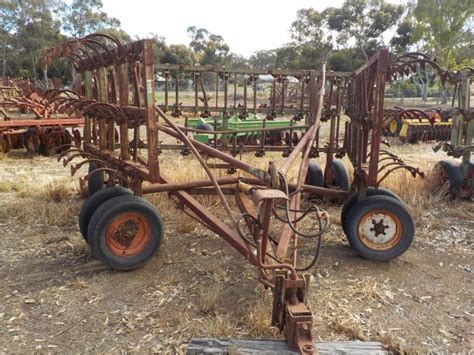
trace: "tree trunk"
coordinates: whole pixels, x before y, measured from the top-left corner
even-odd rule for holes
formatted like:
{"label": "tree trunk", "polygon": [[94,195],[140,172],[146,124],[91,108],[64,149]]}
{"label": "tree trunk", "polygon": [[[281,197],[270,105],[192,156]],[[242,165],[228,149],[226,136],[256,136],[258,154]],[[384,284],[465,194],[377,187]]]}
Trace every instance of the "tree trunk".
{"label": "tree trunk", "polygon": [[6,55],[6,45],[3,45],[2,62],[2,77],[5,77],[6,75],[6,62],[7,64]]}
{"label": "tree trunk", "polygon": [[442,88],[441,97],[441,104],[447,104],[448,100],[448,95],[446,86],[445,84]]}
{"label": "tree trunk", "polygon": [[34,54],[31,54],[32,64],[33,75],[34,79],[37,79],[36,70],[35,59],[33,55]]}

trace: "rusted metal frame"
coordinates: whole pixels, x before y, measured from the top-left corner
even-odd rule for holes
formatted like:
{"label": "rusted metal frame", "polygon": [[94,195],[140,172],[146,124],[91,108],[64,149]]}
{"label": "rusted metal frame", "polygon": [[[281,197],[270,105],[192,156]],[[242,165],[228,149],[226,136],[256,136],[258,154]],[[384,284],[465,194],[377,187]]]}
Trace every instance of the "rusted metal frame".
{"label": "rusted metal frame", "polygon": [[142,40],[142,47],[143,64],[142,71],[142,85],[145,89],[144,104],[146,111],[146,126],[148,149],[147,148],[148,158],[148,170],[149,168],[151,182],[158,182],[160,178],[158,154],[158,137],[157,120],[155,108],[155,87],[154,74],[153,51],[153,41],[149,40]]}
{"label": "rusted metal frame", "polygon": [[216,72],[215,79],[215,106],[216,108],[219,107],[219,99],[218,101],[219,95],[219,74],[220,73]]}
{"label": "rusted metal frame", "polygon": [[[245,243],[239,235],[208,210],[206,207],[201,204],[188,193],[182,190],[170,191],[170,194],[174,195],[209,227],[217,234],[229,243],[233,248],[247,259],[251,264],[256,265],[256,257],[251,251],[247,243]],[[161,174],[160,178],[160,182],[164,184],[169,184],[170,180]]]}
{"label": "rusted metal frame", "polygon": [[126,175],[137,175],[140,179],[144,181],[148,181],[152,182],[151,179],[149,169],[143,164],[128,160],[126,161],[123,160],[112,151],[103,150],[98,146],[91,143],[89,144],[84,144],[84,151],[91,154],[96,156],[100,159],[107,162],[111,166],[116,169],[123,172],[125,176]]}
{"label": "rusted metal frame", "polygon": [[257,84],[258,76],[251,74],[251,78],[253,86],[253,109],[252,109],[254,116],[257,112]]}
{"label": "rusted metal frame", "polygon": [[180,73],[176,71],[175,76],[175,104],[174,115],[179,116],[181,112],[180,110],[179,93],[179,84],[180,80],[179,77]]}
{"label": "rusted metal frame", "polygon": [[380,143],[383,131],[385,84],[390,62],[389,51],[383,48],[379,53],[377,64],[376,78],[374,83],[375,87],[375,97],[373,109],[374,113],[372,127],[371,149],[369,167],[368,186],[376,186],[377,182],[379,159]]}
{"label": "rusted metal frame", "polygon": [[[134,100],[134,105],[141,108],[140,86],[139,82],[139,78],[140,62],[134,62],[131,67],[132,73],[133,86]],[[133,136],[132,159],[133,161],[137,161],[138,157],[138,145],[140,137],[140,127],[138,123],[136,123],[133,128]]]}
{"label": "rusted metal frame", "polygon": [[248,97],[247,90],[248,86],[247,77],[244,73],[243,82],[244,95],[243,100],[243,106],[241,110],[240,109],[239,117],[244,118],[248,117],[247,102]]}
{"label": "rusted metal frame", "polygon": [[[107,87],[107,68],[103,67],[98,69],[98,100],[102,102],[108,102]],[[99,145],[100,149],[105,150],[107,149],[107,129],[106,122],[104,118],[98,118],[99,128],[98,127],[99,135]]]}
{"label": "rusted metal frame", "polygon": [[[212,65],[205,65],[201,66],[177,64],[156,64],[157,70],[170,70],[187,71],[210,72],[230,72],[243,75],[245,74],[250,75],[254,74],[257,75],[279,75],[299,77],[308,76],[310,71],[314,71],[317,76],[321,76],[321,71],[307,70],[278,69],[236,68],[229,68],[224,66]],[[339,77],[350,77],[352,73],[348,72],[330,71],[326,73],[326,78]]]}
{"label": "rusted metal frame", "polygon": [[281,101],[280,114],[284,114],[283,113],[285,110],[285,101],[287,89],[288,81],[287,77],[284,76],[280,78],[281,88]]}
{"label": "rusted metal frame", "polygon": [[14,120],[0,120],[0,128],[20,128],[30,126],[55,126],[59,125],[68,126],[80,126],[84,124],[84,119],[82,118],[68,117],[70,118],[60,118],[37,120],[20,120],[22,119]]}
{"label": "rusted metal frame", "polygon": [[331,186],[333,179],[333,169],[332,165],[333,161],[335,146],[335,142],[336,116],[331,114],[332,101],[333,97],[334,87],[334,81],[330,79],[329,84],[329,103],[328,108],[330,115],[330,127],[329,140],[328,151],[326,157],[326,164],[324,174],[324,178],[326,186]]}
{"label": "rusted metal frame", "polygon": [[[193,71],[194,97],[194,116],[198,116],[197,115],[199,111],[198,109],[199,105],[198,84],[199,86],[198,80],[200,79],[198,79],[200,75],[197,72]],[[167,112],[166,105],[164,111],[165,112]]]}
{"label": "rusted metal frame", "polygon": [[[336,123],[336,141],[335,143],[337,148],[339,148],[340,125],[341,117],[341,109],[343,105],[343,101],[345,96],[346,83],[345,80],[339,79],[338,83],[337,92],[337,99],[336,116],[337,114]],[[341,84],[342,82],[342,86],[341,88]]]}
{"label": "rusted metal frame", "polygon": [[[118,84],[119,98],[120,106],[127,106],[129,103],[129,89],[128,66],[127,62],[116,66],[116,71],[118,75]],[[130,160],[129,148],[128,125],[128,121],[123,121],[120,125],[120,153],[121,159],[126,160]]]}
{"label": "rusted metal frame", "polygon": [[[312,115],[312,124],[290,155],[283,163],[278,171],[282,176],[286,175],[289,168],[299,154],[304,150],[303,155],[298,174],[297,183],[295,187],[297,192],[293,195],[290,201],[290,210],[298,210],[300,206],[301,192],[301,188],[305,182],[309,163],[309,155],[315,139],[317,131],[319,127],[323,105],[325,79],[325,67],[323,64],[322,76],[320,82],[319,94],[316,88],[316,79],[314,70],[310,72],[310,96],[312,93],[315,97],[310,97],[310,111]],[[293,232],[289,224],[284,225],[279,241],[276,252],[276,257],[281,258],[286,257],[288,246]],[[293,265],[296,265],[297,238],[296,235],[293,239],[294,246],[292,258]],[[289,217],[293,220],[297,218],[297,212],[292,212]]]}
{"label": "rusted metal frame", "polygon": [[[179,139],[188,146],[195,157],[199,162],[205,171],[212,182],[218,194],[222,204],[227,213],[229,218],[235,226],[235,220],[231,210],[225,198],[220,189],[219,185],[211,171],[207,165],[206,161],[203,159],[191,140],[177,127],[174,124],[171,119],[166,116],[167,115],[156,106],[156,109],[161,117],[165,120],[168,125],[172,127],[172,131],[174,131]],[[218,151],[214,149],[215,152],[219,152]]]}
{"label": "rusted metal frame", "polygon": [[[181,190],[187,190],[192,188],[205,187],[209,187],[213,186],[212,182],[208,179],[204,180],[195,180],[188,182],[178,183],[174,183],[162,184],[164,183],[149,185],[143,187],[143,194],[157,193],[162,192]],[[237,177],[225,177],[223,178],[215,178],[219,185],[229,185],[238,183],[241,180]]]}
{"label": "rusted metal frame", "polygon": [[[116,105],[118,104],[119,98],[117,92],[116,71],[116,67],[109,67],[108,84],[108,101]],[[107,127],[107,149],[113,151],[115,147],[115,124],[114,120],[109,120]]]}
{"label": "rusted metal frame", "polygon": [[163,76],[165,81],[164,86],[164,96],[165,102],[164,109],[166,113],[168,111],[169,101],[169,81],[170,75],[169,71],[165,70],[164,72],[163,70]]}

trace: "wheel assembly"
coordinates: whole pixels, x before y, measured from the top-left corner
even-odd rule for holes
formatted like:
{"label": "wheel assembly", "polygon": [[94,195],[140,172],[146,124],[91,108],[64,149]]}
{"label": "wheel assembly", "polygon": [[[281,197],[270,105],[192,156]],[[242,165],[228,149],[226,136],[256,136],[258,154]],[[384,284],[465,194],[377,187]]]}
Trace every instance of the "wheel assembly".
{"label": "wheel assembly", "polygon": [[[355,192],[349,196],[344,203],[341,210],[341,225],[345,233],[346,232],[346,228],[345,224],[346,218],[348,214],[357,203],[358,198],[358,194],[359,193]],[[396,199],[397,200],[401,201],[401,198],[396,194],[390,190],[380,187],[379,188],[369,187],[367,190],[366,197],[377,196],[388,196]]]}
{"label": "wheel assembly", "polygon": [[88,241],[94,256],[113,269],[120,270],[130,270],[141,266],[151,258],[159,249],[164,233],[164,223],[157,209],[143,198],[131,195],[125,195],[112,198],[104,203],[96,210],[91,219],[88,228]]}
{"label": "wheel assembly", "polygon": [[[315,162],[310,162],[308,166],[308,168],[306,180],[306,184],[313,186],[320,187],[324,187],[324,179],[323,172],[319,164]],[[312,194],[307,197],[311,200],[313,200],[313,199],[317,200],[322,198],[323,197],[317,194]]]}
{"label": "wheel assembly", "polygon": [[333,187],[338,188],[344,191],[349,191],[350,185],[349,174],[347,169],[343,161],[336,159],[332,161],[332,180],[327,187]]}
{"label": "wheel assembly", "polygon": [[[104,188],[104,180],[105,180],[103,171],[99,171],[91,175],[90,176],[88,180],[88,195],[91,196],[95,193]],[[100,168],[95,162],[90,162],[88,172],[89,174]]]}
{"label": "wheel assembly", "polygon": [[346,224],[346,234],[351,247],[357,251],[364,258],[377,261],[388,261],[402,255],[410,246],[414,237],[415,229],[413,220],[405,204],[395,198],[387,196],[376,195],[367,198],[356,204],[347,215]]}
{"label": "wheel assembly", "polygon": [[436,164],[434,169],[434,173],[438,180],[440,187],[441,187],[447,184],[448,186],[448,195],[453,199],[457,197],[461,188],[463,184],[463,178],[461,170],[457,162],[451,161],[441,161]]}
{"label": "wheel assembly", "polygon": [[88,198],[84,203],[81,208],[79,216],[79,225],[80,231],[85,240],[88,241],[87,235],[89,223],[92,217],[95,212],[102,204],[111,199],[118,196],[129,195],[133,194],[131,190],[121,187],[107,187],[97,192]]}

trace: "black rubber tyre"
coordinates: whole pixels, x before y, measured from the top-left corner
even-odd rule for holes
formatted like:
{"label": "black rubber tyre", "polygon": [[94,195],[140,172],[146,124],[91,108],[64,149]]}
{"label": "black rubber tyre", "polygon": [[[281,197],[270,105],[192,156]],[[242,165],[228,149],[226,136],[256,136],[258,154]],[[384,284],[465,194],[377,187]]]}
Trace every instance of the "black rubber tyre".
{"label": "black rubber tyre", "polygon": [[349,174],[347,169],[345,165],[342,160],[338,160],[336,159],[332,161],[333,180],[331,185],[335,187],[339,187],[341,190],[345,191],[349,191],[350,187]]}
{"label": "black rubber tyre", "polygon": [[435,169],[437,173],[441,174],[441,181],[443,184],[447,181],[449,181],[449,188],[448,192],[450,197],[454,199],[457,197],[462,186],[464,181],[461,170],[458,163],[454,161],[441,161],[436,164]]}
{"label": "black rubber tyre", "polygon": [[[320,187],[324,187],[324,179],[323,172],[319,164],[315,162],[309,162],[307,174],[305,183],[312,186]],[[318,194],[310,194],[306,197],[311,201],[316,202],[316,200],[322,200],[322,196]]]}
{"label": "black rubber tyre", "polygon": [[[345,222],[347,215],[350,211],[357,203],[357,192],[354,192],[347,198],[342,207],[341,212],[341,225],[345,233],[346,231]],[[380,188],[368,187],[366,197],[377,196],[387,196],[392,197],[400,201],[402,201],[398,195],[391,191],[387,189],[379,187]]]}
{"label": "black rubber tyre", "polygon": [[196,129],[201,130],[208,131],[212,131],[214,130],[213,126],[207,123],[203,123],[196,126]]}
{"label": "black rubber tyre", "polygon": [[88,239],[87,236],[88,230],[88,226],[91,219],[96,210],[104,203],[109,200],[115,197],[120,196],[127,195],[131,195],[134,193],[130,190],[122,187],[107,187],[97,192],[88,198],[83,204],[80,211],[79,218],[79,225],[80,231],[87,243]]}
{"label": "black rubber tyre", "polygon": [[351,247],[355,250],[363,257],[370,260],[379,261],[389,261],[403,254],[410,246],[414,238],[415,228],[413,220],[406,206],[400,201],[392,197],[379,195],[369,197],[358,203],[351,210],[347,216],[346,224],[347,230],[347,237]]}
{"label": "black rubber tyre", "polygon": [[154,206],[142,198],[131,195],[126,195],[112,198],[101,205],[91,218],[88,228],[88,239],[93,255],[111,268],[117,270],[131,270],[139,267],[146,263],[158,251],[164,235],[164,225],[161,215]]}
{"label": "black rubber tyre", "polygon": [[[102,171],[95,174],[91,175],[88,181],[88,195],[91,196],[98,191],[103,189],[104,187],[104,172]],[[91,162],[90,164],[89,162],[89,167],[88,172],[90,173],[99,168],[97,164],[95,162]]]}
{"label": "black rubber tyre", "polygon": [[307,176],[306,181],[307,184],[312,186],[323,187],[324,185],[324,179],[323,172],[319,164],[315,162],[310,162],[308,166]]}

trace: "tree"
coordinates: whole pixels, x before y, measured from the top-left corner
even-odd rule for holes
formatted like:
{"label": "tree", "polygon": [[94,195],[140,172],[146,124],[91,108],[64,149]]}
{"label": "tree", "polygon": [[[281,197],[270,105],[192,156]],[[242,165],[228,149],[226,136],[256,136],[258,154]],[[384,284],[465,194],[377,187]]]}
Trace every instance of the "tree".
{"label": "tree", "polygon": [[81,37],[99,30],[120,27],[120,22],[118,19],[109,17],[105,12],[101,11],[103,4],[101,0],[73,0],[69,5],[64,3],[62,5],[61,9],[62,27],[65,32],[69,35],[76,38]]}
{"label": "tree", "polygon": [[174,64],[184,64],[191,65],[195,63],[195,56],[193,51],[189,47],[179,44],[181,45],[171,45],[165,49],[162,57],[159,61],[163,63]]}
{"label": "tree", "polygon": [[403,6],[387,3],[383,0],[346,0],[341,8],[329,8],[324,11],[327,21],[328,28],[338,33],[337,42],[347,44],[353,41],[362,54],[365,60],[369,59],[368,49],[371,47],[377,47],[383,45],[383,34],[390,29],[395,26],[397,22],[404,12]]}
{"label": "tree", "polygon": [[252,67],[261,68],[265,69],[275,67],[277,55],[276,54],[276,50],[261,50],[256,52],[250,57],[249,62]]}
{"label": "tree", "polygon": [[197,59],[201,65],[215,64],[222,65],[229,62],[230,48],[224,41],[222,36],[213,34],[203,28],[196,28],[195,26],[187,27],[187,32],[191,39],[190,46],[194,51],[196,53]]}
{"label": "tree", "polygon": [[328,52],[333,48],[333,33],[329,27],[328,22],[328,17],[326,12],[321,13],[311,8],[307,9],[301,9],[297,11],[297,19],[292,23],[291,30],[291,36],[297,45],[311,45],[315,47],[322,52],[325,58]]}
{"label": "tree", "polygon": [[[60,33],[60,22],[55,18],[54,13],[59,10],[60,5],[59,1],[53,0],[18,0],[14,1],[4,1],[0,3],[0,10],[2,25],[1,37],[2,45],[3,64],[2,73],[5,74],[8,72],[13,76],[30,76],[36,78],[43,68],[42,64],[42,52],[44,48],[53,46],[65,38]],[[46,70],[44,74],[46,77]]]}
{"label": "tree", "polygon": [[421,43],[426,51],[434,55],[444,69],[456,69],[460,63],[458,59],[460,54],[467,49],[470,48],[472,54],[473,43],[474,11],[474,6],[472,0],[418,0],[414,9],[413,13],[415,24],[412,43]]}

